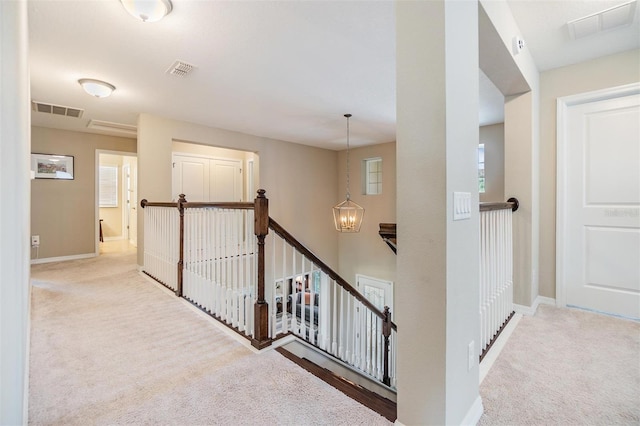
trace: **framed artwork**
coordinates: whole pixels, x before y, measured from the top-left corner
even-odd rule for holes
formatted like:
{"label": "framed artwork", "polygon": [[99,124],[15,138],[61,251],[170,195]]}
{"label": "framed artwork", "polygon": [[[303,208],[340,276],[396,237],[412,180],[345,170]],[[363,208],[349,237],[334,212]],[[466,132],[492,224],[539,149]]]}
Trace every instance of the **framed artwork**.
{"label": "framed artwork", "polygon": [[35,173],[35,179],[57,179],[74,180],[74,157],[72,156],[48,154],[32,153],[31,156],[31,168]]}

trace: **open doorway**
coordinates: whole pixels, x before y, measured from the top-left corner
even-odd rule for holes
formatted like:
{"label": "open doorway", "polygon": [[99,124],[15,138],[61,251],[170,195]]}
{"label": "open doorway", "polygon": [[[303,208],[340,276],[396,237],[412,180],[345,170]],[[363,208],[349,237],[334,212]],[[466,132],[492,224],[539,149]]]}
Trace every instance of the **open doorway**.
{"label": "open doorway", "polygon": [[137,245],[137,157],[133,154],[125,152],[103,151],[97,151],[96,184],[96,224],[97,228],[96,237],[96,251],[98,255],[108,253],[135,252]]}

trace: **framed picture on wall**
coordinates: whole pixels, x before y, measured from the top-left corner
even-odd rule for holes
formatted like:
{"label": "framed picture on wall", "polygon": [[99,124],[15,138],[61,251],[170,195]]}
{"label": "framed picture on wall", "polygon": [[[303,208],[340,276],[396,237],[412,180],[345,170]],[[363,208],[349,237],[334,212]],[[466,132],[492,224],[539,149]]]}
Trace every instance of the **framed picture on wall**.
{"label": "framed picture on wall", "polygon": [[74,180],[74,157],[72,156],[48,154],[32,153],[31,156],[31,170],[35,172],[35,179],[57,179]]}

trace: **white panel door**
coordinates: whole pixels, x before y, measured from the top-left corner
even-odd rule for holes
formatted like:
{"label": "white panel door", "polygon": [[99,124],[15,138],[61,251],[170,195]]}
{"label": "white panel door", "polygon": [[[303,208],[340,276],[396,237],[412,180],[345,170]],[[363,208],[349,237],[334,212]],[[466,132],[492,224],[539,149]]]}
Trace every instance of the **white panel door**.
{"label": "white panel door", "polygon": [[563,226],[565,230],[562,269],[566,296],[566,304],[634,318],[640,318],[640,96],[633,95],[567,107],[566,146],[564,164],[566,175]]}
{"label": "white panel door", "polygon": [[242,201],[242,174],[241,161],[237,160],[213,159],[210,162],[210,171],[209,200],[213,202]]}
{"label": "white panel door", "polygon": [[172,197],[173,201],[178,200],[180,194],[185,194],[187,201],[196,202],[202,202],[209,201],[210,184],[209,171],[209,159],[205,158],[186,156],[173,154]]}

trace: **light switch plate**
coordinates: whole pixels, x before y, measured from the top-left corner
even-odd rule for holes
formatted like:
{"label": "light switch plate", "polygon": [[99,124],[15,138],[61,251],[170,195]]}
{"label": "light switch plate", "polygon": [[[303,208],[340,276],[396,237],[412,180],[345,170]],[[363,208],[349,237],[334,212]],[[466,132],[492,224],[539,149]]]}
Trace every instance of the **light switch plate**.
{"label": "light switch plate", "polygon": [[454,192],[453,213],[453,221],[461,220],[470,219],[471,215],[471,193],[465,192]]}

